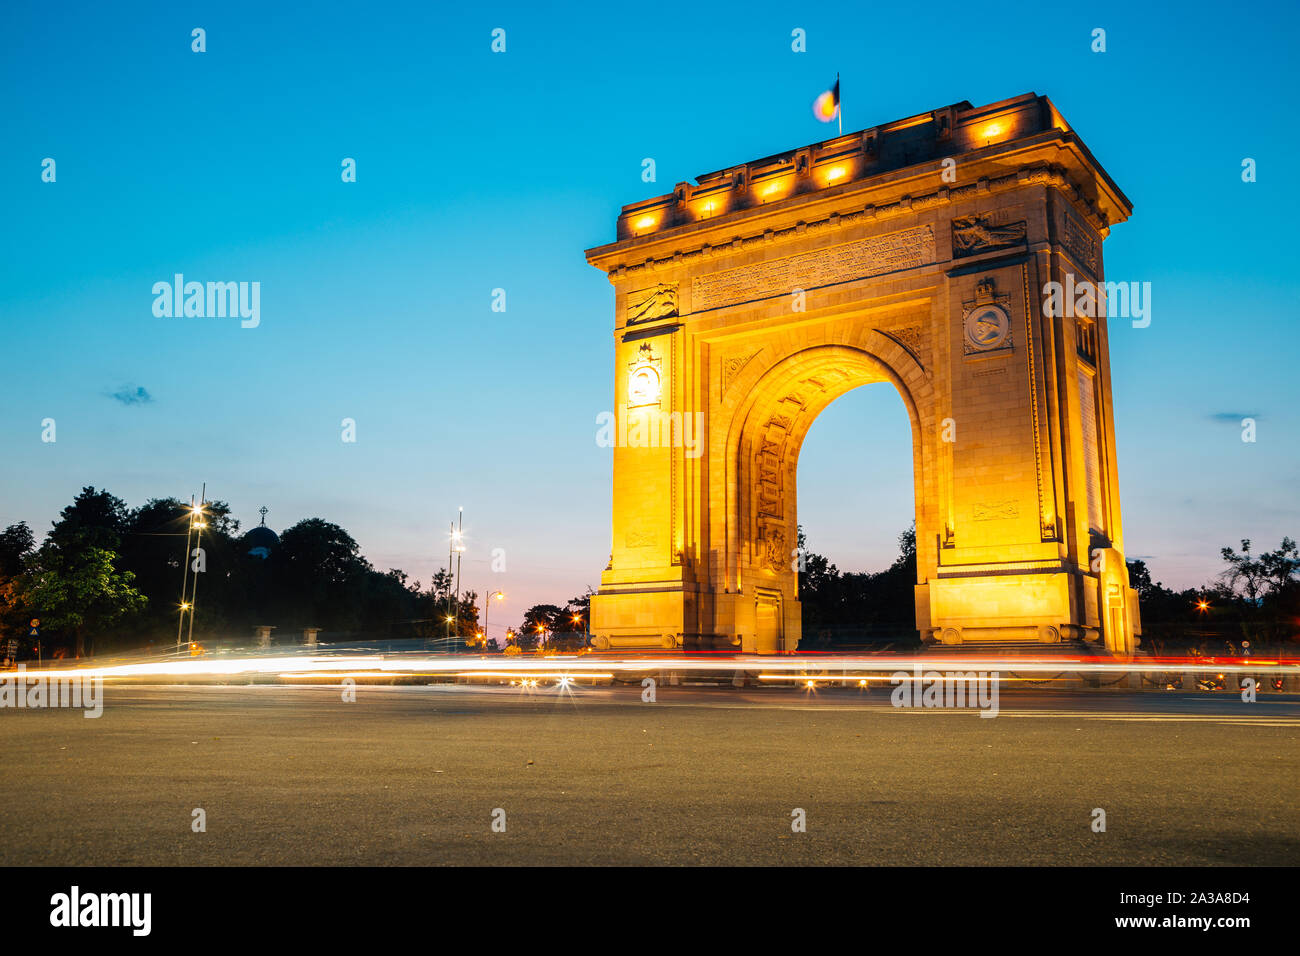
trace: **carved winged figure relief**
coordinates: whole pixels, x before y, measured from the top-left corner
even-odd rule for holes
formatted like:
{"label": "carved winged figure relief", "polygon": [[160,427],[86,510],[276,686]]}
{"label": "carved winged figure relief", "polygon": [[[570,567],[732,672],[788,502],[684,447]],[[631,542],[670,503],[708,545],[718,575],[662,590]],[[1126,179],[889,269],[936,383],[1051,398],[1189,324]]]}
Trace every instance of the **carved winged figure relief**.
{"label": "carved winged figure relief", "polygon": [[660,283],[648,289],[630,293],[628,299],[628,324],[647,321],[659,318],[670,317],[678,314],[677,283]]}

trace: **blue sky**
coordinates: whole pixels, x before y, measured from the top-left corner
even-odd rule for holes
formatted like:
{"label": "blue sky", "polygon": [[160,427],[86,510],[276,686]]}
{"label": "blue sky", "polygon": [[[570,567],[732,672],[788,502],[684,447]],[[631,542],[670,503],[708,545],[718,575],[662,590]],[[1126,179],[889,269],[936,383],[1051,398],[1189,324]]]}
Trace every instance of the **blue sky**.
{"label": "blue sky", "polygon": [[[317,515],[349,528],[377,567],[401,567],[423,580],[444,560],[446,522],[464,505],[470,538],[465,585],[505,589],[510,623],[532,602],[567,598],[596,583],[609,553],[610,452],[595,445],[596,414],[612,405],[612,289],[581,253],[612,238],[617,209],[705,172],[827,137],[809,104],[839,71],[847,131],[967,99],[978,105],[1032,90],[1050,96],[1137,208],[1106,244],[1108,278],[1152,282],[1153,322],[1146,330],[1112,322],[1111,341],[1122,494],[1129,556],[1143,556],[1166,584],[1195,585],[1217,570],[1217,549],[1246,535],[1265,545],[1298,533],[1295,244],[1293,6],[1115,5],[1009,5],[965,14],[961,5],[757,4],[704,16],[699,5],[659,4],[554,12],[534,5],[318,4],[289,13],[255,3],[48,6],[11,0],[0,14],[5,130],[0,170],[3,379],[0,385],[0,524],[25,519],[42,531],[83,484],[105,486],[128,501],[196,492],[201,480],[250,527],[264,503],[275,529]],[[886,565],[911,512],[910,442],[901,403],[885,385],[845,395],[813,426],[800,467],[800,513],[812,546],[846,569]],[[262,325],[243,330],[236,319],[155,318],[150,286],[178,271],[194,279],[260,281]],[[1244,445],[1236,418],[1255,415],[1259,441]],[[506,573],[490,573],[489,548],[506,549]],[[1241,183],[1242,158],[1258,160],[1258,183]],[[490,53],[492,28],[507,29],[507,53]],[[191,28],[207,29],[207,53],[191,53]],[[1107,53],[1089,51],[1092,28],[1107,29]],[[358,182],[340,182],[342,158],[357,159]],[[40,442],[41,419],[57,420],[57,443]],[[491,289],[507,289],[507,312],[490,312]],[[808,53],[790,52],[793,28],[807,30]],[[42,158],[57,160],[57,183],[40,182]],[[357,420],[357,443],[340,442],[342,418]],[[642,158],[656,159],[658,183],[640,181]],[[123,389],[152,399],[129,404],[111,396]]]}

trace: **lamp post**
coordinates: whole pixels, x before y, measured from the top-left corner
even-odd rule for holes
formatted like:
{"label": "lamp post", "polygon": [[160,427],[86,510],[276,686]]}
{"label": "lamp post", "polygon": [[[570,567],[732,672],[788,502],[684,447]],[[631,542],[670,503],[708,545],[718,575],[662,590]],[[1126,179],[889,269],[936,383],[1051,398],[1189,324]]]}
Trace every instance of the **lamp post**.
{"label": "lamp post", "polygon": [[188,575],[190,556],[190,545],[194,524],[194,520],[197,509],[194,503],[194,497],[191,495],[191,505],[188,513],[187,538],[182,562],[183,572],[183,577],[177,638],[176,643],[176,650],[179,654],[186,613],[190,606],[186,599],[188,584]]}
{"label": "lamp post", "polygon": [[499,601],[504,598],[504,593],[498,590],[488,595],[485,603],[484,612],[484,647],[486,650],[486,641],[490,639],[490,634],[488,626],[488,619],[491,602],[494,598]]}
{"label": "lamp post", "polygon": [[[459,638],[459,585],[461,573],[461,563],[464,550],[463,537],[463,506],[458,509],[458,524],[454,536],[456,555],[455,586],[455,601],[453,613],[456,619],[455,626],[456,637]],[[454,644],[458,649],[459,641]]]}
{"label": "lamp post", "polygon": [[[459,636],[459,587],[461,555],[465,549],[463,545],[463,506],[459,511],[459,528],[455,522],[449,524],[449,557],[447,569],[448,579],[448,643],[453,646],[453,622],[455,623],[454,634]],[[456,559],[454,569],[452,561],[453,555]]]}
{"label": "lamp post", "polygon": [[456,541],[456,533],[454,524],[449,524],[449,557],[447,567],[447,577],[446,581],[447,591],[447,614],[446,618],[448,626],[447,634],[449,646],[451,642],[451,623],[454,619],[452,613],[452,562]]}
{"label": "lamp post", "polygon": [[[189,626],[188,641],[192,643],[193,630],[199,569],[196,567],[191,592],[189,615]],[[201,490],[200,501],[197,509],[193,514],[201,520],[204,516],[203,507],[206,502],[206,483],[204,483]],[[193,525],[199,530],[195,540],[195,550],[198,551],[201,559],[201,543],[202,529],[206,527],[206,521],[200,520]]]}
{"label": "lamp post", "polygon": [[[199,538],[201,542],[201,530],[207,525],[201,520],[205,514],[204,510],[206,486],[205,482],[200,502],[196,504],[192,495],[188,515],[187,538],[183,563],[183,579],[176,649],[179,654],[187,611],[190,617],[190,637],[192,638],[194,599],[192,594],[187,601],[188,575],[191,558],[191,542],[195,529],[199,529]],[[198,573],[196,570],[192,589],[196,594]]]}

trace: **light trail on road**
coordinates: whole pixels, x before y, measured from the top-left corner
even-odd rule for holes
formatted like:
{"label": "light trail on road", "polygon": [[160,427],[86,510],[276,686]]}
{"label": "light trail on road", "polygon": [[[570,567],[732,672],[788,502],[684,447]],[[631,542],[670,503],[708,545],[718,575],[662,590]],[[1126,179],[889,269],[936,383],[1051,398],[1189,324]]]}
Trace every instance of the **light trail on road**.
{"label": "light trail on road", "polygon": [[1300,659],[1143,658],[1126,660],[1109,657],[1026,657],[990,655],[939,656],[721,655],[632,656],[586,655],[536,657],[448,655],[395,653],[363,654],[242,655],[97,664],[3,672],[3,677],[35,676],[117,679],[212,679],[266,676],[285,680],[447,678],[470,680],[501,680],[535,677],[606,680],[651,676],[656,674],[752,676],[762,681],[794,680],[819,682],[891,680],[901,671],[907,680],[922,675],[978,672],[997,675],[1006,682],[1036,682],[1065,677],[1143,675],[1151,679],[1173,675],[1277,677],[1300,677]]}

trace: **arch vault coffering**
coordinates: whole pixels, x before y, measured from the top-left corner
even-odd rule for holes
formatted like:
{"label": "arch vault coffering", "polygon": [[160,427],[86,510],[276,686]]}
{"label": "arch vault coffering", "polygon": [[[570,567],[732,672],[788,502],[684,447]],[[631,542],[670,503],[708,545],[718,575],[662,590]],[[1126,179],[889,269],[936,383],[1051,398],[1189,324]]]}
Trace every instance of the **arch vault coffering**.
{"label": "arch vault coffering", "polygon": [[923,640],[947,645],[1096,644],[1125,655],[1137,645],[1137,609],[1123,560],[1105,316],[1058,316],[1045,309],[1042,290],[1065,277],[1101,282],[1101,240],[1131,207],[1046,99],[1029,95],[978,109],[966,103],[706,176],[663,197],[624,208],[615,243],[588,251],[589,261],[606,271],[616,291],[612,555],[592,602],[591,627],[597,648],[727,648],[759,653],[792,652],[799,644],[796,483],[799,451],[815,417],[841,394],[866,383],[889,382],[901,396],[911,423],[917,553],[916,622]]}

